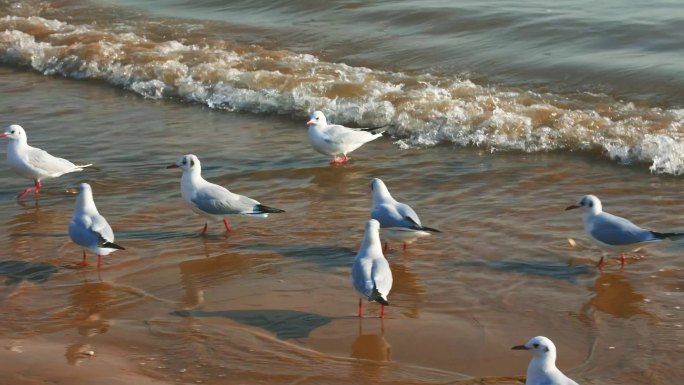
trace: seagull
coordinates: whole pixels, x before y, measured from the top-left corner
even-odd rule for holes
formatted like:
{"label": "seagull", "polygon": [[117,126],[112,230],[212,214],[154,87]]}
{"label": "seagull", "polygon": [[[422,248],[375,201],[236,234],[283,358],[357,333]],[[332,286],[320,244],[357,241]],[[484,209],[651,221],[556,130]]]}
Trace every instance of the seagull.
{"label": "seagull", "polygon": [[72,241],[83,248],[83,256],[82,265],[87,266],[86,249],[90,250],[98,255],[98,260],[97,267],[101,267],[102,256],[107,255],[118,250],[124,250],[124,247],[114,243],[114,234],[112,229],[105,218],[99,214],[94,202],[91,186],[86,183],[81,183],[79,187],[79,194],[77,198],[74,213],[68,227],[69,234]]}
{"label": "seagull", "polygon": [[54,157],[45,151],[28,145],[26,131],[19,125],[13,124],[6,128],[5,133],[0,133],[0,137],[7,137],[9,140],[7,148],[7,158],[10,168],[18,175],[34,180],[34,187],[27,188],[17,196],[17,199],[21,198],[30,192],[34,192],[36,198],[40,197],[41,183],[41,179],[55,178],[67,173],[81,171],[93,164],[80,165],[76,165],[66,159]]}
{"label": "seagull", "polygon": [[[677,237],[684,236],[684,233],[663,233],[652,231],[639,227],[628,220],[602,211],[602,205],[600,200],[594,195],[585,195],[578,200],[576,204],[567,207],[565,211],[580,208],[583,210],[583,217],[584,227],[591,240],[603,250],[614,251],[620,252],[621,265],[624,266],[625,262],[624,252],[634,252],[650,244]],[[599,267],[605,266],[603,255],[597,265]]]}
{"label": "seagull", "polygon": [[531,339],[525,344],[512,347],[513,350],[530,350],[534,356],[528,367],[527,372],[526,385],[578,385],[577,383],[563,374],[555,365],[556,357],[556,347],[550,339],[542,336],[538,336]]}
{"label": "seagull", "polygon": [[[370,183],[370,187],[372,195],[372,204],[371,217],[379,222],[385,237],[391,240],[402,240],[404,251],[410,243],[421,237],[428,236],[432,232],[441,232],[439,230],[421,225],[421,221],[413,209],[404,203],[398,202],[392,197],[382,180],[377,178],[373,178]],[[388,247],[388,243],[386,241],[383,251],[387,251]]]}
{"label": "seagull", "polygon": [[[180,157],[176,163],[167,166],[167,168],[179,168],[183,171],[181,179],[181,192],[182,196],[192,211],[207,218],[222,218],[227,232],[231,231],[230,227],[226,218],[227,215],[237,214],[260,217],[267,217],[269,213],[282,213],[284,210],[266,206],[253,199],[233,193],[221,186],[209,182],[201,177],[201,164],[196,155],[188,154]],[[205,233],[208,227],[206,222],[201,234]]]}
{"label": "seagull", "polygon": [[378,221],[371,219],[366,224],[364,237],[359,251],[355,258],[350,277],[354,287],[361,296],[359,299],[359,317],[362,317],[362,298],[366,299],[370,302],[374,301],[381,304],[381,311],[380,318],[384,318],[384,306],[389,304],[387,297],[391,289],[393,281],[392,274],[389,264],[383,254],[379,234],[380,225]]}
{"label": "seagull", "polygon": [[330,163],[332,165],[346,163],[349,159],[346,155],[365,144],[382,136],[382,134],[387,128],[386,126],[373,128],[351,128],[340,125],[328,124],[325,115],[320,111],[315,111],[310,115],[310,119],[307,123],[308,129],[308,133],[311,144],[315,150],[325,155],[334,156]]}

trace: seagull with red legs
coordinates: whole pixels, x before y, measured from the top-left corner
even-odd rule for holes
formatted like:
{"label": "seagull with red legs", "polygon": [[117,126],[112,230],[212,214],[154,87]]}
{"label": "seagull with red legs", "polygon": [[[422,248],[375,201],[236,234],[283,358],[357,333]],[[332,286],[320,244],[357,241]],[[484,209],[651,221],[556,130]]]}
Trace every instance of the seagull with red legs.
{"label": "seagull with red legs", "polygon": [[[285,211],[283,210],[263,205],[255,200],[232,192],[221,186],[206,181],[201,174],[201,164],[196,155],[188,154],[180,157],[176,163],[167,166],[167,168],[178,168],[182,169],[181,186],[181,194],[186,203],[192,211],[208,219],[222,219],[227,232],[232,231],[226,218],[229,215],[242,215],[265,218],[272,213],[281,213]],[[208,226],[206,222],[201,233],[205,233]]]}
{"label": "seagull with red legs", "polygon": [[[380,224],[383,235],[386,239],[399,241],[403,242],[403,246],[404,250],[415,240],[422,237],[428,236],[432,233],[441,231],[434,228],[423,226],[416,212],[409,206],[394,199],[387,188],[383,181],[377,178],[373,178],[370,183],[370,187],[372,196],[372,203],[371,218],[377,220]],[[387,241],[382,251],[387,251],[388,247]]]}
{"label": "seagull with red legs", "polygon": [[40,191],[42,187],[41,180],[58,177],[64,174],[83,170],[85,168],[91,166],[91,164],[81,165],[76,165],[66,159],[55,157],[43,150],[28,145],[26,131],[19,125],[14,124],[7,127],[3,133],[0,133],[0,137],[5,137],[9,139],[7,150],[7,160],[10,168],[18,175],[34,180],[34,187],[26,188],[23,192],[18,195],[18,199],[23,197],[32,191],[37,199],[40,195]]}
{"label": "seagull with red legs", "polygon": [[68,226],[68,231],[72,241],[83,248],[83,256],[82,265],[87,266],[86,249],[98,255],[97,267],[100,268],[103,257],[117,250],[124,250],[124,247],[114,243],[114,233],[107,221],[98,211],[94,201],[91,186],[85,182],[79,185],[79,193],[72,219]]}
{"label": "seagull with red legs", "polygon": [[[603,250],[608,251],[619,252],[622,267],[625,263],[624,252],[634,252],[653,243],[661,242],[662,240],[683,237],[684,233],[661,233],[641,228],[624,218],[613,215],[603,211],[601,201],[595,195],[585,195],[578,200],[576,204],[567,207],[566,210],[579,209],[583,210],[583,220],[585,230],[591,240]],[[597,265],[601,269],[605,264],[603,255]]]}
{"label": "seagull with red legs", "polygon": [[372,128],[351,128],[340,125],[332,124],[328,124],[326,117],[321,111],[315,111],[310,115],[310,119],[307,123],[309,140],[313,148],[320,153],[334,157],[329,164],[336,165],[347,163],[349,159],[347,154],[357,149],[366,143],[381,137],[387,126]]}
{"label": "seagull with red legs", "polygon": [[359,301],[358,317],[362,317],[362,300],[366,299],[370,302],[377,302],[381,304],[381,309],[380,318],[384,318],[384,306],[389,304],[387,298],[392,287],[393,282],[392,273],[388,262],[384,257],[379,236],[380,225],[378,221],[371,219],[366,224],[364,237],[359,250],[355,258],[350,277],[354,287],[361,297]]}

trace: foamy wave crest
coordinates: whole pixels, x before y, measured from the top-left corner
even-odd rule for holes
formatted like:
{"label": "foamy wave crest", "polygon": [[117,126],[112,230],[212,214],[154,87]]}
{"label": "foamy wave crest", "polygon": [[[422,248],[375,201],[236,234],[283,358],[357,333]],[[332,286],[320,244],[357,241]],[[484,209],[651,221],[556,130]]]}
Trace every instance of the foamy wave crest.
{"label": "foamy wave crest", "polygon": [[366,126],[391,125],[390,132],[402,148],[450,142],[460,146],[477,146],[492,151],[512,151],[535,152],[561,149],[598,152],[623,163],[650,163],[654,173],[684,174],[684,110],[643,107],[616,101],[605,95],[587,94],[561,95],[478,85],[465,78],[384,71],[323,61],[313,56],[199,37],[190,38],[179,32],[158,42],[148,37],[144,25],[128,28],[72,24],[38,17],[5,16],[0,22],[0,62],[17,67],[28,67],[47,75],[58,75],[78,79],[100,79],[152,99],[173,98],[206,105],[212,108],[303,117],[313,110],[322,109],[331,120],[339,123]]}

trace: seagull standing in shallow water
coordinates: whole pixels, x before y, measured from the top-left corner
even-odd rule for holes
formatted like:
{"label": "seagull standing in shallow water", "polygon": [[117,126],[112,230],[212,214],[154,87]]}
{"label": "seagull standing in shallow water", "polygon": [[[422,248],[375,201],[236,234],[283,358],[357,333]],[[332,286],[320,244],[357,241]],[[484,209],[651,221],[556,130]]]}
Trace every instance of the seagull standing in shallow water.
{"label": "seagull standing in shallow water", "polygon": [[7,160],[10,168],[18,175],[34,180],[34,187],[27,188],[16,197],[21,198],[30,192],[34,192],[36,198],[40,197],[41,183],[41,179],[55,178],[67,173],[84,170],[83,168],[91,166],[91,164],[83,165],[76,165],[66,159],[54,157],[45,151],[28,145],[26,131],[19,125],[13,124],[6,128],[5,133],[0,133],[0,137],[7,137],[9,140],[7,148]]}
{"label": "seagull standing in shallow water", "polygon": [[[192,211],[206,218],[222,218],[227,232],[232,231],[225,216],[237,214],[260,217],[267,217],[269,213],[281,213],[285,211],[263,205],[255,200],[232,192],[221,186],[209,182],[201,177],[201,164],[198,158],[192,154],[181,156],[176,163],[167,166],[167,168],[180,168],[183,172],[181,179],[181,192],[182,196]],[[201,234],[205,233],[208,226],[206,222]]]}
{"label": "seagull standing in shallow water", "polygon": [[[370,181],[370,187],[372,195],[372,204],[371,217],[379,222],[382,230],[385,237],[391,240],[398,240],[403,242],[403,248],[406,249],[407,245],[419,238],[430,235],[431,232],[440,232],[439,230],[421,225],[421,221],[413,209],[404,203],[398,202],[392,197],[382,180],[375,178]],[[387,241],[382,251],[387,251],[388,247]]]}
{"label": "seagull standing in shallow water", "polygon": [[512,347],[513,350],[528,350],[532,352],[533,358],[528,367],[527,372],[526,385],[578,385],[577,383],[563,374],[555,365],[556,357],[556,347],[550,339],[542,336],[538,336],[531,339],[525,344]]}
{"label": "seagull standing in shallow water", "polygon": [[350,277],[354,287],[361,296],[359,299],[359,317],[362,317],[362,298],[366,299],[370,302],[374,301],[381,304],[381,311],[380,318],[384,318],[384,306],[389,304],[387,297],[391,289],[393,281],[392,274],[389,264],[383,254],[379,234],[380,225],[377,220],[371,219],[366,224],[364,237],[359,250],[355,258]]}
{"label": "seagull standing in shallow water", "polygon": [[98,255],[98,260],[97,267],[101,267],[102,256],[107,255],[118,250],[123,250],[125,248],[114,243],[114,234],[112,229],[104,217],[99,214],[94,202],[91,186],[86,183],[82,183],[79,188],[80,192],[77,198],[74,213],[68,227],[68,231],[72,241],[83,248],[83,256],[82,265],[87,266],[86,249],[90,250]]}
{"label": "seagull standing in shallow water", "polygon": [[[307,123],[310,142],[313,148],[322,154],[334,157],[330,164],[345,164],[349,159],[346,155],[355,150],[364,144],[380,137],[387,127],[369,128],[351,128],[340,125],[328,124],[326,117],[321,111],[316,111],[310,115],[310,119]],[[341,159],[338,155],[342,155]]]}
{"label": "seagull standing in shallow water", "polygon": [[[614,251],[620,252],[621,261],[621,265],[624,266],[625,262],[624,252],[632,252],[637,251],[643,247],[664,240],[684,236],[684,233],[662,233],[648,230],[637,226],[628,220],[602,211],[602,205],[600,200],[594,195],[585,195],[578,200],[576,204],[567,207],[566,210],[581,208],[583,212],[583,217],[584,227],[591,240],[603,250]],[[597,265],[599,267],[605,266],[603,255]]]}

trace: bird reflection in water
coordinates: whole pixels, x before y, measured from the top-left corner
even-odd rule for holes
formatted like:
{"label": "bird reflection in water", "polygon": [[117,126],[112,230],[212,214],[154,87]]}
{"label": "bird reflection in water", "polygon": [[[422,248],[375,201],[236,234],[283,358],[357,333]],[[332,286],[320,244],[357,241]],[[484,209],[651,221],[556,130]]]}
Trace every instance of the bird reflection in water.
{"label": "bird reflection in water", "polygon": [[351,357],[376,361],[391,361],[391,347],[384,337],[384,321],[380,320],[381,330],[381,334],[363,334],[363,330],[362,321],[359,322],[359,335],[354,341],[351,348]]}
{"label": "bird reflection in water", "polygon": [[595,311],[603,312],[618,318],[629,318],[638,315],[644,315],[650,317],[654,316],[643,308],[644,296],[636,292],[633,286],[622,272],[602,272],[595,281],[592,290],[595,294],[589,301],[582,306],[580,314],[580,320],[591,323],[595,315]]}
{"label": "bird reflection in water", "polygon": [[362,325],[363,321],[359,319],[359,334],[352,344],[351,349],[351,357],[359,359],[354,366],[352,377],[360,379],[360,384],[373,384],[381,382],[381,378],[385,367],[383,363],[391,361],[391,347],[384,337],[384,322],[381,318],[380,323],[380,334],[364,334]]}

